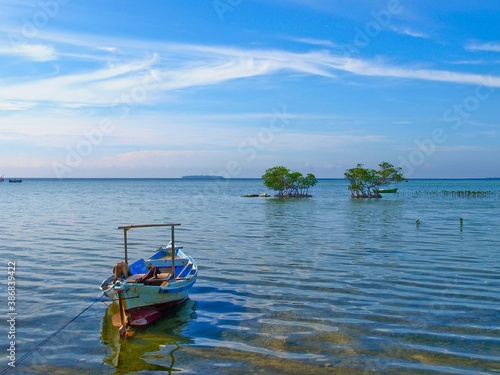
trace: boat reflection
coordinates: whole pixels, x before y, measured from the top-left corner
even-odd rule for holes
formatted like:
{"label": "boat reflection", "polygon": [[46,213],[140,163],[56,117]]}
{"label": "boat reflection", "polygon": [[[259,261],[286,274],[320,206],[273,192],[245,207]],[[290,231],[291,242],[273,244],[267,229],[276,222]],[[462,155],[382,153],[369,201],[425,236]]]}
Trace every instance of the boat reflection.
{"label": "boat reflection", "polygon": [[195,308],[196,304],[193,300],[189,299],[148,326],[136,327],[131,331],[131,336],[125,339],[121,339],[116,325],[119,320],[119,307],[117,303],[113,303],[107,308],[101,324],[101,343],[107,346],[104,363],[115,368],[115,374],[125,374],[143,371],[161,371],[169,373],[180,371],[174,368],[175,362],[175,352],[184,344],[194,343],[193,339],[183,336],[183,332],[190,322],[196,318]]}

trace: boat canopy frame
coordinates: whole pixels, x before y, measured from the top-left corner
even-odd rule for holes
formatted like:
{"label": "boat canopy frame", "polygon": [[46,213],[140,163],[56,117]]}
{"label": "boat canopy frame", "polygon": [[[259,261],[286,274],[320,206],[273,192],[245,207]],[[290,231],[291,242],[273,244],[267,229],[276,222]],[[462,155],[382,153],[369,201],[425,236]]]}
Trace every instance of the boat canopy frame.
{"label": "boat canopy frame", "polygon": [[171,273],[174,280],[176,276],[175,273],[175,246],[174,231],[174,227],[182,225],[179,223],[166,223],[164,224],[143,224],[133,225],[119,226],[118,229],[123,229],[124,235],[124,260],[128,265],[128,250],[127,233],[130,229],[135,228],[158,227],[171,227],[171,244],[172,252],[171,250],[172,258],[172,269]]}

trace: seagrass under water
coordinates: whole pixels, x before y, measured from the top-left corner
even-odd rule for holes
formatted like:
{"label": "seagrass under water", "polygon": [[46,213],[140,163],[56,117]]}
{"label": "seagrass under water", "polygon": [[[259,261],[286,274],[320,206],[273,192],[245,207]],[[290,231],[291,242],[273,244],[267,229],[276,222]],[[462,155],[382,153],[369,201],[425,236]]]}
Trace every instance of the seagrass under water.
{"label": "seagrass under water", "polygon": [[[188,374],[283,373],[307,374],[352,373],[443,373],[466,374],[491,373],[500,370],[500,334],[498,330],[500,298],[500,215],[499,180],[412,181],[399,185],[398,193],[375,200],[351,200],[344,180],[321,180],[310,192],[314,197],[305,199],[241,198],[245,194],[266,192],[261,180],[204,181],[163,180],[23,180],[22,184],[1,184],[0,236],[2,260],[16,262],[18,316],[16,330],[17,357],[22,356],[99,297],[99,284],[123,256],[121,225],[160,222],[181,222],[175,238],[198,263],[200,275],[187,303],[151,326],[136,331],[134,337],[123,343],[110,328],[110,308],[102,302],[93,306],[10,373],[29,374],[61,373],[90,374],[176,372]],[[129,239],[129,258],[134,259],[150,254],[169,237],[160,230],[133,233]],[[494,193],[473,199],[431,193],[446,191],[486,191]]]}

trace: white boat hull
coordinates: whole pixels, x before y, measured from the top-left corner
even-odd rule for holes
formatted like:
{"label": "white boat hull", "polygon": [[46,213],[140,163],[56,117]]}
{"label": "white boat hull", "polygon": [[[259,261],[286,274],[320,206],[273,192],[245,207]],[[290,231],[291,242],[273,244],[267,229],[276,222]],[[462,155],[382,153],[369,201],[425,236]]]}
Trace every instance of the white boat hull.
{"label": "white boat hull", "polygon": [[162,315],[164,311],[186,300],[190,290],[196,280],[196,274],[188,280],[171,281],[165,286],[153,286],[141,284],[130,284],[125,282],[117,291],[124,290],[121,293],[117,292],[117,297],[122,299],[125,312],[128,316],[128,323],[133,326],[144,325],[148,324]]}

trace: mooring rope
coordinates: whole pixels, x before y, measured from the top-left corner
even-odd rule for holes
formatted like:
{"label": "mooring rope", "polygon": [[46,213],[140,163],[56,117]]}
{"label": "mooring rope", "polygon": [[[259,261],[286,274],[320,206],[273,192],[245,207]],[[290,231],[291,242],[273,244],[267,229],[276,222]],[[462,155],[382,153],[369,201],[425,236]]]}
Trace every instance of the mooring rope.
{"label": "mooring rope", "polygon": [[[88,306],[78,314],[69,321],[67,322],[57,330],[50,335],[28,352],[22,356],[22,357],[15,361],[16,366],[22,362],[32,354],[48,342],[67,327],[67,326],[73,322],[95,304],[103,298],[103,295],[102,295],[94,301]],[[0,374],[1,375],[5,374],[11,370],[16,367],[9,366],[2,370]]]}

